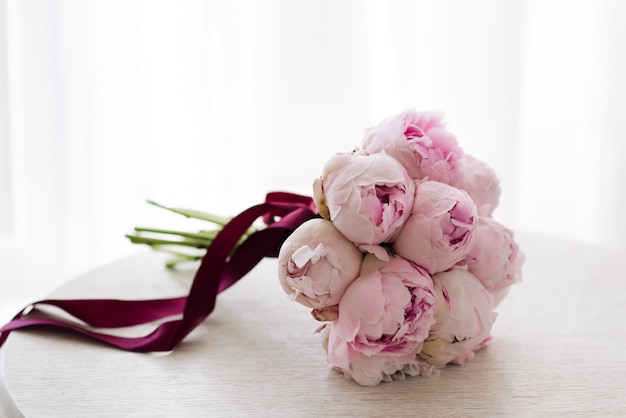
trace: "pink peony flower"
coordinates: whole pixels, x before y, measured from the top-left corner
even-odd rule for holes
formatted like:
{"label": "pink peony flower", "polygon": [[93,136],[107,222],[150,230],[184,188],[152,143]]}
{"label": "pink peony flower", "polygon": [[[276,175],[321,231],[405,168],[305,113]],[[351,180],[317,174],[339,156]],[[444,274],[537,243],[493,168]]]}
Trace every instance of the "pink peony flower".
{"label": "pink peony flower", "polygon": [[457,160],[463,156],[463,151],[458,145],[456,138],[446,130],[443,122],[444,114],[440,112],[418,112],[413,109],[408,109],[397,115],[392,116],[384,120],[377,126],[366,130],[363,142],[363,150],[371,154],[383,151],[394,157],[402,164],[413,179],[422,179],[426,177],[432,180],[448,183],[455,169]]}
{"label": "pink peony flower", "polygon": [[298,227],[287,239],[281,247],[278,258],[278,276],[283,289],[297,301],[305,306],[318,309],[338,304],[346,289],[359,275],[363,254],[327,220],[317,218],[309,220]]}
{"label": "pink peony flower", "polygon": [[508,287],[513,284],[521,281],[521,270],[525,258],[518,245],[514,240],[513,232],[498,222],[490,218],[481,218],[478,223],[475,243],[463,262],[467,265],[469,272],[476,276],[487,290],[494,294],[496,307],[506,294]]}
{"label": "pink peony flower", "polygon": [[331,220],[338,230],[357,245],[370,246],[393,240],[409,215],[414,197],[414,185],[403,167],[393,158],[383,153],[370,155],[357,153],[353,154],[337,154],[326,163],[321,178],[314,181],[314,197],[320,214]]}
{"label": "pink peony flower", "polygon": [[476,204],[479,216],[491,216],[498,205],[501,192],[499,180],[494,170],[485,163],[471,156],[466,154],[462,159],[458,161],[456,173],[450,180],[449,184],[460,189],[465,190]]}
{"label": "pink peony flower", "polygon": [[388,262],[381,261],[371,254],[365,256],[361,276],[350,285],[339,304],[339,318],[333,321],[328,336],[328,360],[331,365],[339,369],[362,385],[374,385],[398,371],[415,359],[434,321],[433,316],[437,307],[437,300],[433,290],[431,278],[423,269],[400,257],[392,256]]}
{"label": "pink peony flower", "polygon": [[411,214],[402,230],[397,236],[392,245],[394,251],[399,255],[412,261],[426,269],[431,274],[447,270],[465,257],[474,244],[475,230],[478,220],[477,207],[466,192],[440,182],[427,181],[416,185],[415,198]]}
{"label": "pink peony flower", "polygon": [[434,288],[438,298],[438,309],[435,316],[436,322],[432,327],[430,333],[423,346],[420,357],[434,365],[443,365],[455,360],[459,365],[473,357],[473,351],[479,348],[488,338],[496,316],[493,310],[494,304],[493,296],[484,288],[478,279],[466,270],[459,268],[455,268],[448,271],[433,275]]}

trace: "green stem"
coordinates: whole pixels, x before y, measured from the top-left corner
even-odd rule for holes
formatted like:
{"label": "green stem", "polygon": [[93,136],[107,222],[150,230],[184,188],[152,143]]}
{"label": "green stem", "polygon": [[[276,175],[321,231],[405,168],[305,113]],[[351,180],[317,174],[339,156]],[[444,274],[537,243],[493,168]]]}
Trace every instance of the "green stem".
{"label": "green stem", "polygon": [[208,240],[212,241],[220,230],[216,230],[193,232],[181,231],[173,230],[152,228],[142,227],[136,227],[133,229],[137,232],[147,232],[159,234],[170,235],[175,235],[183,237],[188,238],[203,240]]}
{"label": "green stem", "polygon": [[174,268],[179,264],[183,263],[188,262],[198,261],[201,260],[203,256],[175,256],[166,260],[165,267],[170,269]]}
{"label": "green stem", "polygon": [[205,253],[204,252],[200,252],[196,254],[192,254],[184,252],[172,250],[171,248],[163,247],[159,245],[155,245],[151,247],[158,251],[167,253],[178,257],[187,258],[192,258],[194,259],[203,257]]}
{"label": "green stem", "polygon": [[158,245],[175,245],[194,248],[207,248],[211,244],[212,240],[195,240],[191,239],[181,240],[168,240],[155,238],[136,235],[127,234],[126,236],[132,243],[137,244],[146,244],[151,246]]}
{"label": "green stem", "polygon": [[230,218],[220,216],[196,210],[191,209],[168,207],[160,204],[156,202],[151,200],[147,200],[148,203],[153,205],[170,211],[185,216],[185,217],[198,219],[210,222],[221,226],[225,226],[230,220]]}
{"label": "green stem", "polygon": [[167,248],[162,247],[158,245],[151,246],[156,251],[164,252],[172,255],[173,256],[166,260],[165,266],[168,268],[175,268],[178,264],[186,262],[192,262],[201,260],[204,257],[204,253],[194,254],[190,254],[172,250]]}
{"label": "green stem", "polygon": [[[210,222],[218,226],[218,228],[213,230],[203,230],[196,232],[191,232],[166,229],[139,227],[134,228],[135,234],[127,234],[126,236],[133,244],[144,244],[150,246],[153,250],[170,253],[173,257],[166,261],[166,267],[171,268],[175,267],[178,263],[201,260],[205,254],[189,254],[169,249],[168,247],[183,247],[190,248],[205,249],[209,247],[217,235],[228,222],[232,219],[215,215],[200,211],[189,209],[168,207],[157,203],[148,199],[147,203],[184,216],[188,218],[193,218]],[[252,234],[256,232],[256,228],[250,227],[237,243],[238,246],[242,243]],[[169,235],[179,237],[182,239],[168,239]],[[147,232],[147,236],[141,234]]]}

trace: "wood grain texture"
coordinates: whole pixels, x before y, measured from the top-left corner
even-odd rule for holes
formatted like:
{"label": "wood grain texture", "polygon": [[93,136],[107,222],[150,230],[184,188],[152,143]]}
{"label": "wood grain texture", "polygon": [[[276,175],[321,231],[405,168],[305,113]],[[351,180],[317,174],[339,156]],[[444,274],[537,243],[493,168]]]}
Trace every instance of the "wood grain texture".
{"label": "wood grain texture", "polygon": [[[495,416],[626,416],[625,390],[626,384],[626,276],[626,254],[550,238],[519,234],[518,239],[527,256],[523,283],[514,286],[499,308],[491,345],[464,366],[446,366],[439,376],[412,378],[371,388],[361,387],[328,368],[316,329],[318,325],[303,306],[288,301],[276,279],[276,260],[266,259],[240,282],[219,297],[216,311],[172,353],[165,355],[127,353],[66,332],[45,330],[13,332],[2,351],[0,404],[6,416],[51,417],[165,416],[169,417],[246,416],[358,417],[395,416]],[[190,283],[192,271],[172,272],[163,268],[160,254],[147,253],[95,270],[61,288],[54,296],[73,297],[169,297],[184,294]]]}

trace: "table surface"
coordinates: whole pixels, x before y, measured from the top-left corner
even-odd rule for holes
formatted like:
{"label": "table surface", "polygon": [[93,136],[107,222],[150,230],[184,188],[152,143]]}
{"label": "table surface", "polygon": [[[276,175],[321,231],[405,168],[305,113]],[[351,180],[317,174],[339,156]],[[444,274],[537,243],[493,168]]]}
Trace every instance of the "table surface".
{"label": "table surface", "polygon": [[[48,330],[14,331],[3,348],[0,363],[0,406],[7,417],[99,416],[405,416],[626,416],[626,331],[626,254],[547,237],[518,234],[517,238],[527,256],[523,283],[514,286],[498,309],[499,316],[494,327],[492,344],[464,366],[446,366],[439,376],[410,378],[373,387],[361,387],[328,367],[319,336],[313,332],[319,324],[311,318],[307,309],[287,299],[276,280],[276,259],[263,260],[250,274],[219,297],[215,312],[169,355],[128,353],[70,333]],[[93,271],[61,287],[53,296],[138,298],[171,297],[185,293],[194,271],[171,271],[164,268],[162,254],[145,253]]]}

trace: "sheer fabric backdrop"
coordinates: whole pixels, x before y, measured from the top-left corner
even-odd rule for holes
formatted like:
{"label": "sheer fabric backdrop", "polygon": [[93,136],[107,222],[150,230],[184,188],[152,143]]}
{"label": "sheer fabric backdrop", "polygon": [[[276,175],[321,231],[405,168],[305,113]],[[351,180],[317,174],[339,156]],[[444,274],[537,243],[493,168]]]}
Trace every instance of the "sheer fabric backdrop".
{"label": "sheer fabric backdrop", "polygon": [[614,247],[626,247],[626,222],[620,211],[626,200],[624,186],[626,75],[626,3],[619,0],[555,1],[376,1],[348,0],[287,1],[93,1],[3,0],[6,69],[6,134],[1,139],[4,207],[0,246],[0,302],[11,297],[40,297],[78,272],[140,250],[123,238],[135,225],[197,227],[145,204],[147,197],[165,204],[192,207],[229,215],[261,201],[268,190],[282,190],[311,194],[310,185],[331,153],[349,150],[360,141],[364,129],[408,107],[445,110],[451,130],[467,152],[488,162],[502,177],[503,196],[495,217],[512,228],[558,235]]}

